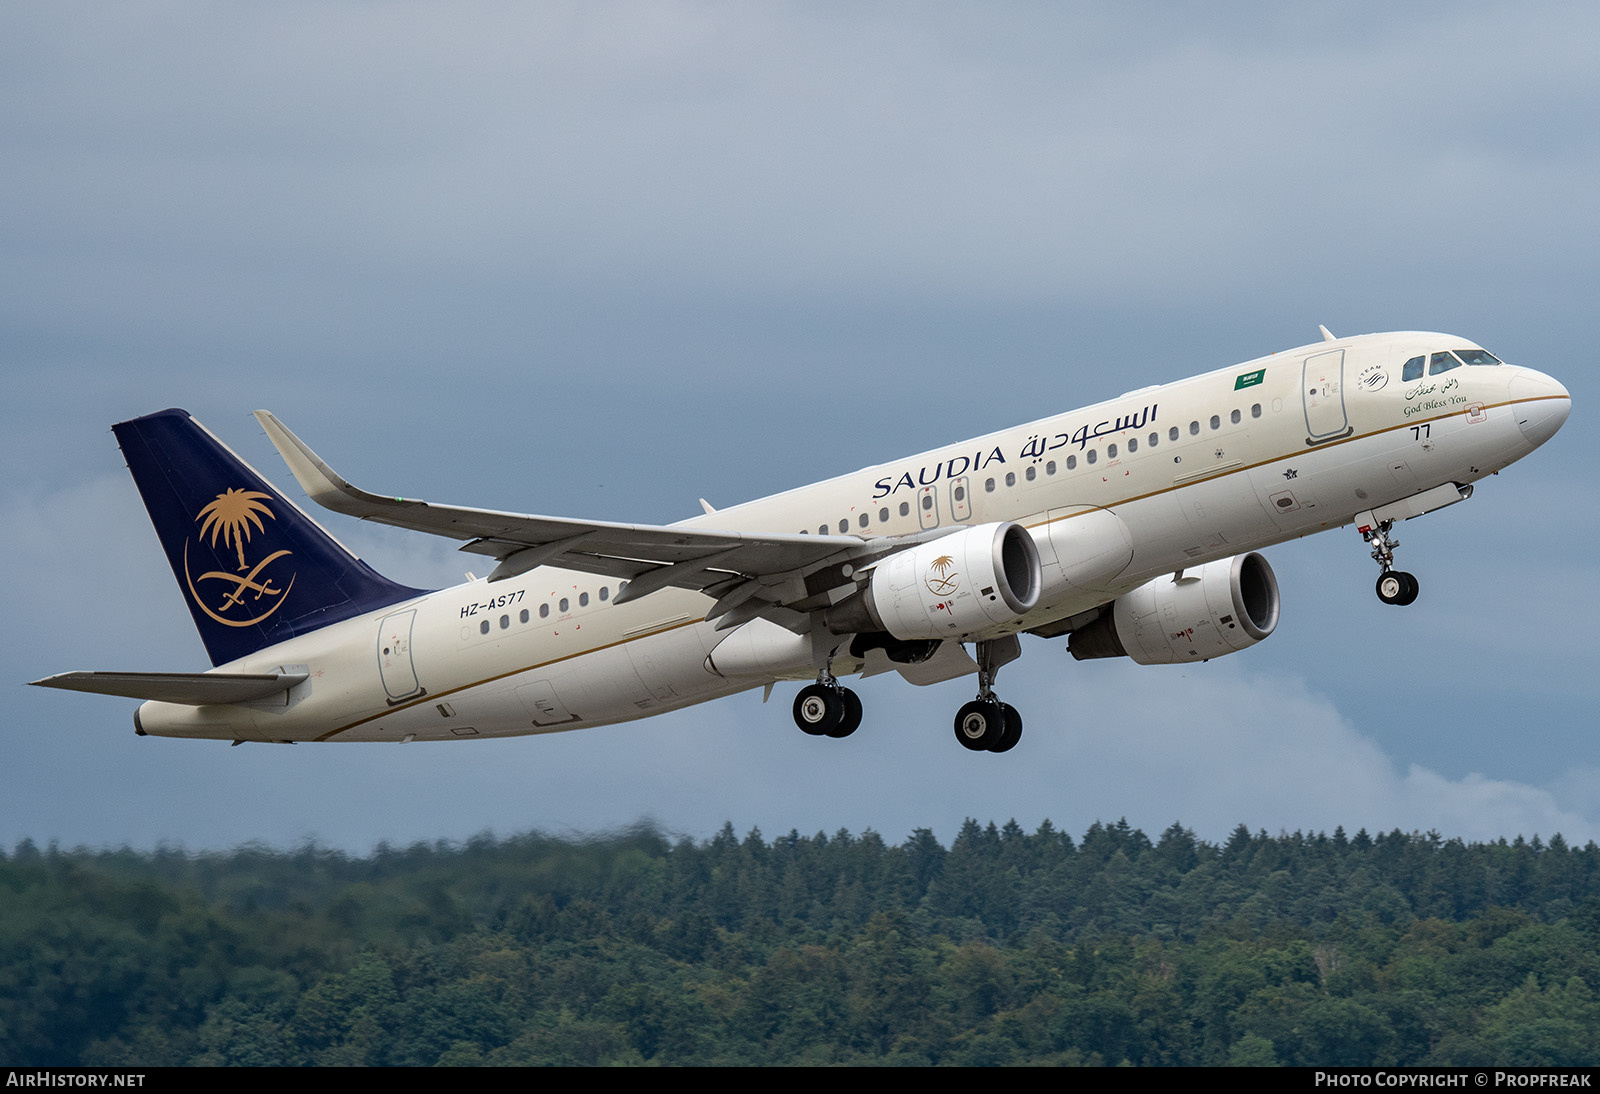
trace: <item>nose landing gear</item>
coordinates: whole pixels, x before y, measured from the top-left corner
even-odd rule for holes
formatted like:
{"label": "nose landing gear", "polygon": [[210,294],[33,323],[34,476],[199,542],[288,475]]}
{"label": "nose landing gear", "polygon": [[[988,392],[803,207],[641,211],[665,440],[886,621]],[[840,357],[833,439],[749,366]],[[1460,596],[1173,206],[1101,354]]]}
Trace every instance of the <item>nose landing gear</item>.
{"label": "nose landing gear", "polygon": [[1407,572],[1393,569],[1394,553],[1399,541],[1390,537],[1393,521],[1384,520],[1375,525],[1360,529],[1363,539],[1372,545],[1372,558],[1383,568],[1376,584],[1376,594],[1383,603],[1400,606],[1409,605],[1417,599],[1419,592],[1419,583],[1415,576]]}
{"label": "nose landing gear", "polygon": [[1402,606],[1410,604],[1417,598],[1419,591],[1419,584],[1416,578],[1408,572],[1390,570],[1381,574],[1377,581],[1376,588],[1377,595],[1383,603]]}

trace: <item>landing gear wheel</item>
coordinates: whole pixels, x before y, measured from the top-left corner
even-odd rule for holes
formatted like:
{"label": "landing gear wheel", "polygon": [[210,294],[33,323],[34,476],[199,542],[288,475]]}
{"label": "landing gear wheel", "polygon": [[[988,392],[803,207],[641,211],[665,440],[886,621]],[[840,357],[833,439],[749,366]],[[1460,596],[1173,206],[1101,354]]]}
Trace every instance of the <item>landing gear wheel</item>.
{"label": "landing gear wheel", "polygon": [[1378,579],[1376,589],[1379,599],[1386,604],[1401,606],[1408,605],[1416,600],[1420,590],[1419,582],[1412,574],[1402,571],[1386,570]]}
{"label": "landing gear wheel", "polygon": [[844,738],[850,736],[860,725],[863,715],[863,707],[860,699],[851,689],[841,687],[837,690],[843,705],[843,714],[839,725],[826,731],[826,735],[832,738]]}
{"label": "landing gear wheel", "polygon": [[844,723],[846,714],[846,703],[841,694],[842,689],[816,684],[812,684],[801,689],[794,702],[793,715],[796,725],[805,733],[815,736],[826,735],[840,727]]}
{"label": "landing gear wheel", "polygon": [[1022,734],[1023,724],[1020,713],[1012,706],[1002,703],[1001,708],[1004,721],[1004,729],[999,741],[989,747],[989,751],[996,753],[1004,753],[1015,747],[1020,740]]}
{"label": "landing gear wheel", "polygon": [[963,705],[956,715],[954,727],[957,739],[964,747],[974,751],[988,751],[1002,741],[1007,723],[1003,705],[992,699],[978,699]]}
{"label": "landing gear wheel", "polygon": [[1401,575],[1404,579],[1408,588],[1399,602],[1402,606],[1411,604],[1417,599],[1420,591],[1420,585],[1418,579],[1408,572],[1402,572]]}

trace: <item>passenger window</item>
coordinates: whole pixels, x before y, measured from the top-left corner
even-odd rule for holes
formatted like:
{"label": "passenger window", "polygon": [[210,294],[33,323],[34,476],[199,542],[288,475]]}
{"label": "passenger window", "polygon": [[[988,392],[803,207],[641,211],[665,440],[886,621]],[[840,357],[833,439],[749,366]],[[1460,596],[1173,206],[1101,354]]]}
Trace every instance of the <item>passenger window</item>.
{"label": "passenger window", "polygon": [[1035,480],[1037,475],[1036,467],[1030,465],[1025,470],[1024,474],[1026,479],[1031,482]]}
{"label": "passenger window", "polygon": [[579,603],[579,607],[586,607],[589,602],[589,595],[586,591],[581,593],[580,592]]}
{"label": "passenger window", "polygon": [[1200,424],[1197,420],[1190,423],[1189,431],[1191,436],[1195,436],[1199,434],[1200,430]]}
{"label": "passenger window", "polygon": [[1127,449],[1130,454],[1137,451],[1138,446],[1138,442],[1137,438],[1129,438],[1127,442]]}
{"label": "passenger window", "polygon": [[849,526],[847,518],[839,520],[839,534],[846,534]]}
{"label": "passenger window", "polygon": [[539,613],[541,619],[548,618],[550,611],[550,607],[549,603],[540,604]]}
{"label": "passenger window", "polygon": [[606,602],[608,600],[609,592],[608,587],[602,586],[599,591],[599,598],[602,602]]}
{"label": "passenger window", "polygon": [[1231,413],[1230,420],[1232,424],[1240,424],[1242,416],[1240,411],[1238,409],[1234,409]]}
{"label": "passenger window", "polygon": [[960,502],[965,500],[966,491],[965,486],[958,485],[953,490],[952,495],[955,501]]}
{"label": "passenger window", "polygon": [[501,629],[508,629],[510,625],[510,619],[509,615],[503,615],[500,617],[499,624]]}
{"label": "passenger window", "polygon": [[1108,459],[1116,459],[1118,451],[1117,445],[1113,444],[1108,444]]}
{"label": "passenger window", "polygon": [[1005,477],[1005,482],[1008,487],[1013,487],[1016,481],[1016,477],[1014,473],[1008,472]]}
{"label": "passenger window", "polygon": [[1431,355],[1429,370],[1429,375],[1435,375],[1459,367],[1460,363],[1450,352],[1437,352]]}
{"label": "passenger window", "polygon": [[488,620],[483,620],[480,624],[480,634],[488,635],[490,629],[490,624]]}
{"label": "passenger window", "polygon": [[1066,466],[1068,470],[1072,470],[1076,468],[1077,461],[1075,455],[1069,455],[1066,461]]}
{"label": "passenger window", "polygon": [[1159,434],[1152,432],[1148,438],[1148,444],[1151,448],[1157,446],[1159,442]]}
{"label": "passenger window", "polygon": [[1057,470],[1057,466],[1056,461],[1052,460],[1047,462],[1046,467],[1046,474],[1052,476],[1056,474]]}
{"label": "passenger window", "polygon": [[1262,412],[1262,408],[1260,404],[1253,404],[1251,408],[1251,414],[1253,418],[1260,418]]}
{"label": "passenger window", "polygon": [[569,600],[566,598],[561,598],[558,606],[560,611],[564,613],[569,610]]}
{"label": "passenger window", "polygon": [[921,506],[924,511],[931,510],[934,502],[933,495],[930,493],[923,496],[921,502]]}
{"label": "passenger window", "polygon": [[910,507],[908,502],[902,501],[899,506],[899,514],[903,517],[909,515]]}
{"label": "passenger window", "polygon": [[828,528],[825,524],[819,526],[817,534],[822,535],[828,535]]}
{"label": "passenger window", "polygon": [[1086,462],[1092,466],[1097,461],[1097,451],[1092,449],[1087,451],[1086,458]]}
{"label": "passenger window", "polygon": [[1210,428],[1213,430],[1219,430],[1221,422],[1219,415],[1211,415],[1209,422]]}
{"label": "passenger window", "polygon": [[890,510],[886,507],[882,507],[879,512],[879,517],[880,523],[886,523],[890,518]]}
{"label": "passenger window", "polygon": [[986,492],[990,493],[994,492],[996,485],[994,478],[987,478],[985,485]]}
{"label": "passenger window", "polygon": [[870,522],[869,513],[864,512],[859,515],[858,522],[859,526],[863,529],[867,528]]}
{"label": "passenger window", "polygon": [[1424,375],[1424,357],[1418,356],[1405,362],[1402,371],[1402,381],[1407,382],[1419,379]]}
{"label": "passenger window", "polygon": [[526,609],[521,609],[519,616],[519,622],[526,625],[530,620],[530,612]]}
{"label": "passenger window", "polygon": [[1180,432],[1177,426],[1169,428],[1169,441],[1177,441],[1179,438]]}

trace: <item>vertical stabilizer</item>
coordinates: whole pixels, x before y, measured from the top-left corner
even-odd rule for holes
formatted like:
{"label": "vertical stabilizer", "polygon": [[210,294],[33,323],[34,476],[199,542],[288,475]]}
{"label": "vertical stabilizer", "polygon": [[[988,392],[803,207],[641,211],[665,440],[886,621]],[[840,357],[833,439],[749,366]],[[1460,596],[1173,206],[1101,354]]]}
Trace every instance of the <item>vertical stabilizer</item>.
{"label": "vertical stabilizer", "polygon": [[175,408],[114,425],[114,432],[213,664],[221,665],[297,635],[419,595],[424,591],[393,583],[354,556],[187,413]]}

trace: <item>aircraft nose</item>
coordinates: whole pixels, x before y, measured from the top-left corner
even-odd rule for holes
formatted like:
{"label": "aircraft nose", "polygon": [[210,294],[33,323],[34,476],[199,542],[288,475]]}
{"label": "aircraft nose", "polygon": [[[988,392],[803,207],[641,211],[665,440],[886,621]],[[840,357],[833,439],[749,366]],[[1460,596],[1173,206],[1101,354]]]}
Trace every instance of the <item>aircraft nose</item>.
{"label": "aircraft nose", "polygon": [[1527,440],[1536,447],[1546,442],[1558,431],[1568,418],[1571,407],[1570,395],[1565,387],[1553,378],[1534,370],[1519,368],[1507,385],[1518,425]]}

